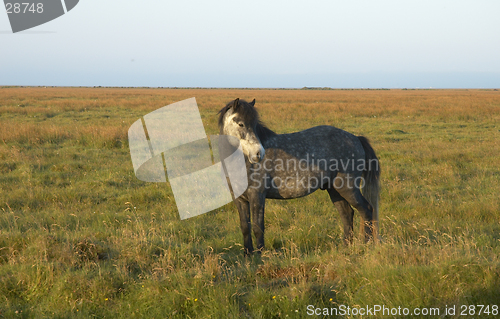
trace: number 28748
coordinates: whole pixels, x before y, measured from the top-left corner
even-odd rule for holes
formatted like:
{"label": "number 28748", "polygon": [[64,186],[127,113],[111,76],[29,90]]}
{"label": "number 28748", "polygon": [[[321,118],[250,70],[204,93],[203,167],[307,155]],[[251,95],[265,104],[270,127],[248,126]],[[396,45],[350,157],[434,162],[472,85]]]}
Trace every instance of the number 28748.
{"label": "number 28748", "polygon": [[43,13],[43,3],[6,3],[5,5],[8,14],[15,13],[15,14],[22,13]]}

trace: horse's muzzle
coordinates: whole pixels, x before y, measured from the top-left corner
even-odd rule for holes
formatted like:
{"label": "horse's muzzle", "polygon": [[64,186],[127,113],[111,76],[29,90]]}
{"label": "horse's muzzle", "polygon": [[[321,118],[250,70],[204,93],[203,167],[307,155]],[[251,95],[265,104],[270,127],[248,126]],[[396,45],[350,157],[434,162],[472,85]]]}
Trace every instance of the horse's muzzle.
{"label": "horse's muzzle", "polygon": [[251,156],[249,156],[249,162],[253,164],[258,163],[264,158],[265,154],[265,151],[262,147],[261,150],[256,153],[255,155]]}

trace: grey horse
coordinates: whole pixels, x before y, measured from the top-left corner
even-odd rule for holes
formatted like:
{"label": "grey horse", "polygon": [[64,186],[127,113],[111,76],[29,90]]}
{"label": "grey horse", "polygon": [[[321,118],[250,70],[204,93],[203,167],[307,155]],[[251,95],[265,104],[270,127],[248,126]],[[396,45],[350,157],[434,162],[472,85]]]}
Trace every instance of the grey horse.
{"label": "grey horse", "polygon": [[365,242],[377,237],[378,229],[378,207],[380,188],[380,169],[378,159],[368,140],[362,136],[357,136],[332,126],[317,126],[298,132],[287,134],[278,134],[272,131],[261,122],[255,106],[255,99],[250,103],[236,98],[220,110],[218,123],[221,134],[233,136],[239,139],[245,157],[248,179],[248,187],[242,195],[235,199],[240,218],[240,226],[243,234],[245,254],[250,254],[254,251],[251,234],[252,228],[256,240],[257,248],[260,252],[264,247],[264,215],[266,198],[277,199],[290,199],[306,196],[319,189],[326,190],[340,214],[344,230],[344,241],[347,245],[353,241],[353,206],[360,213],[364,226]]}

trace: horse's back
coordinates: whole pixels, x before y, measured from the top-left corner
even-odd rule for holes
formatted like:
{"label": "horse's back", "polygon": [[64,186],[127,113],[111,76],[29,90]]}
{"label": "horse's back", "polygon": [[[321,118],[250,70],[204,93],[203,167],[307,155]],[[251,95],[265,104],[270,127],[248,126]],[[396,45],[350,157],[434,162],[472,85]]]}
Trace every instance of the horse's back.
{"label": "horse's back", "polygon": [[294,157],[302,158],[306,155],[313,156],[313,154],[318,158],[330,158],[333,156],[339,160],[342,159],[364,156],[363,147],[358,137],[348,132],[333,126],[322,125],[314,127],[298,132],[283,134],[279,134],[268,140],[264,145],[266,149],[279,149]]}

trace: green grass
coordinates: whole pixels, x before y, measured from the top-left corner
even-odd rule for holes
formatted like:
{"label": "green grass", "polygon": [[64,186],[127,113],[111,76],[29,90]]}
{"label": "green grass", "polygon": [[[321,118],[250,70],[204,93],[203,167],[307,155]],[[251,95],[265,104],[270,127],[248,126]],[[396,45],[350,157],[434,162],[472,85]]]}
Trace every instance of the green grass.
{"label": "green grass", "polygon": [[[291,90],[205,90],[0,88],[0,318],[298,318],[307,317],[306,307],[363,307],[376,305],[413,308],[436,307],[457,306],[457,318],[461,305],[500,305],[500,215],[498,155],[500,151],[500,97],[497,91],[399,90],[379,91]],[[383,243],[376,245],[357,242],[349,247],[342,246],[342,229],[339,217],[325,192],[317,192],[302,199],[266,202],[266,249],[261,256],[244,257],[238,215],[234,205],[229,204],[212,212],[184,221],[179,219],[169,184],[144,183],[134,177],[126,133],[129,126],[142,115],[167,104],[194,96],[198,99],[207,134],[216,134],[216,112],[228,101],[236,97],[256,100],[263,119],[276,132],[290,132],[321,124],[330,124],[369,138],[380,158],[382,170],[380,225]]]}

